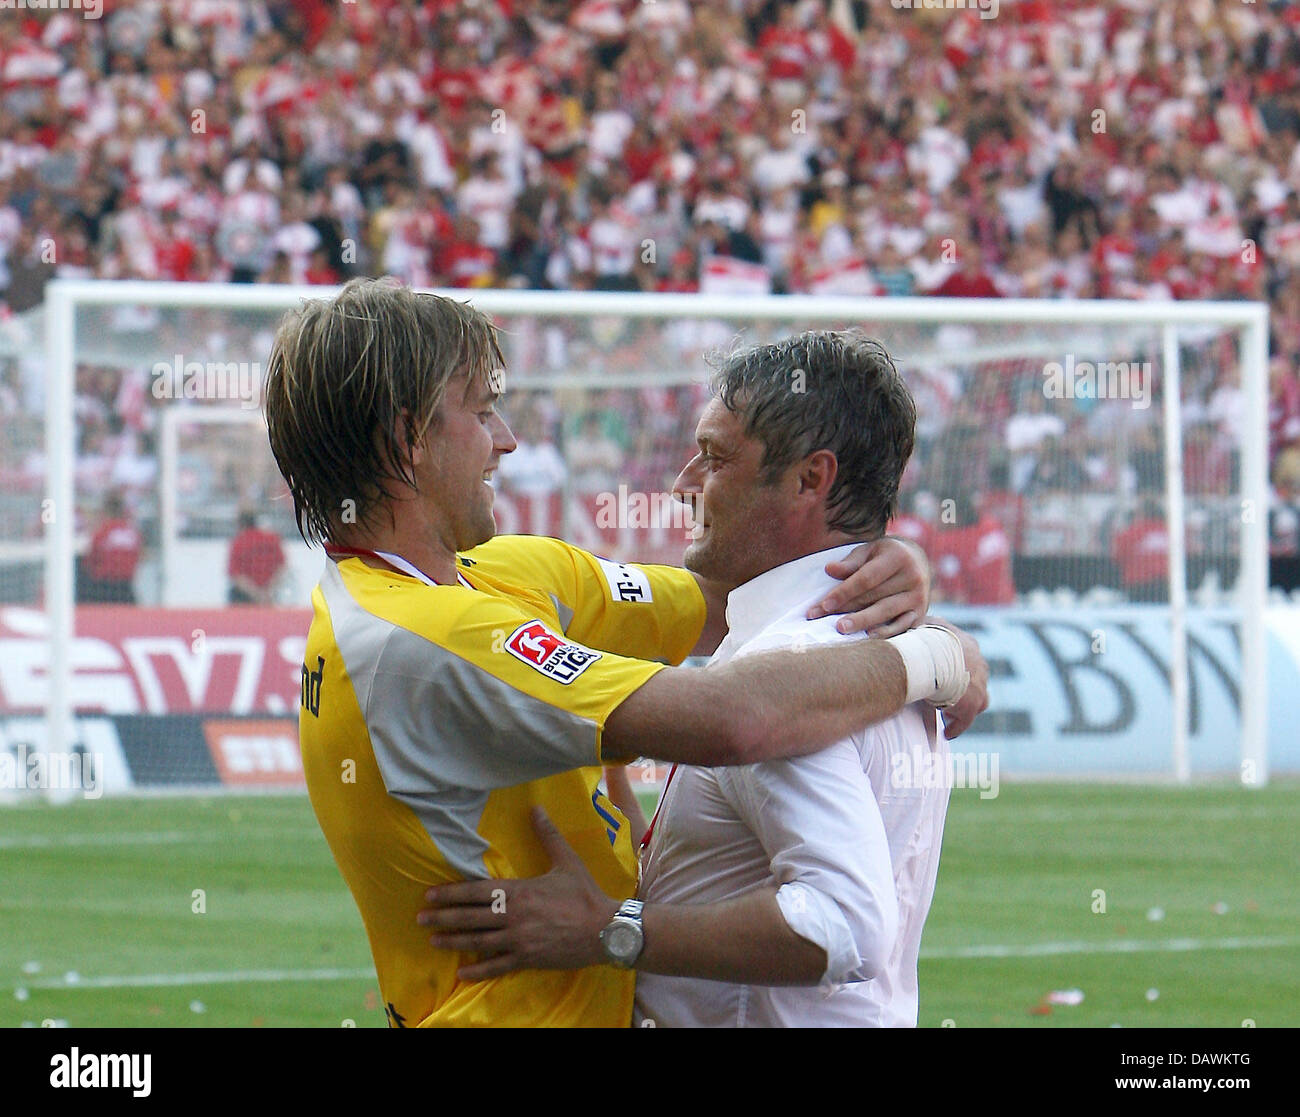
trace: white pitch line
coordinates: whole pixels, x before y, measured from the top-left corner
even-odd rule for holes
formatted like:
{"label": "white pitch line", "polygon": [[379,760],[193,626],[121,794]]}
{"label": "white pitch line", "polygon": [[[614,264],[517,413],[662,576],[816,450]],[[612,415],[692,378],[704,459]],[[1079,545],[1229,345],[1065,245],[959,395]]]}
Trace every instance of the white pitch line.
{"label": "white pitch line", "polygon": [[[1123,940],[1102,943],[1064,942],[1010,945],[992,944],[958,948],[922,950],[921,959],[1016,958],[1095,953],[1188,952],[1202,950],[1264,949],[1300,945],[1300,936],[1206,939],[1183,938],[1155,941]],[[41,978],[20,983],[13,988],[42,989],[99,989],[172,987],[196,985],[352,980],[374,978],[374,970],[368,969],[349,969],[216,971],[184,974],[156,974],[92,977],[79,977],[71,982],[63,978]]]}
{"label": "white pitch line", "polygon": [[114,846],[224,843],[234,838],[245,837],[250,838],[301,839],[320,836],[319,829],[280,829],[238,830],[233,832],[171,831],[105,834],[27,835],[0,837],[0,850],[64,848],[90,846]]}
{"label": "white pitch line", "polygon": [[23,982],[13,988],[42,989],[103,989],[169,987],[199,985],[347,980],[374,978],[374,969],[265,970],[200,972],[185,974],[156,974],[88,977],[78,976],[73,982],[63,978],[43,978]]}
{"label": "white pitch line", "polygon": [[[1133,819],[1151,820],[1158,817],[1176,820],[1189,816],[1212,821],[1246,821],[1294,813],[1294,805],[1290,803],[1275,806],[1227,807],[1204,805],[1153,804],[1139,808],[1109,807],[1045,807],[1023,808],[1005,805],[1005,798],[983,800],[979,809],[962,816],[963,823],[972,821],[1017,824],[1028,822],[1052,823],[1077,821],[1092,822],[1117,821]],[[991,811],[984,808],[984,803],[1002,806],[1001,811]]]}
{"label": "white pitch line", "polygon": [[1192,951],[1262,949],[1300,945],[1300,936],[1281,937],[1204,939],[1182,938],[1148,941],[1127,939],[1108,942],[1058,942],[1005,945],[992,944],[950,948],[923,949],[919,954],[922,959],[1024,958],[1076,954],[1117,954],[1155,952],[1188,952]]}
{"label": "white pitch line", "polygon": [[31,835],[0,837],[0,850],[13,849],[35,849],[69,847],[89,845],[152,845],[175,844],[189,840],[202,840],[202,836],[177,831],[163,832],[127,833],[115,835],[103,834]]}

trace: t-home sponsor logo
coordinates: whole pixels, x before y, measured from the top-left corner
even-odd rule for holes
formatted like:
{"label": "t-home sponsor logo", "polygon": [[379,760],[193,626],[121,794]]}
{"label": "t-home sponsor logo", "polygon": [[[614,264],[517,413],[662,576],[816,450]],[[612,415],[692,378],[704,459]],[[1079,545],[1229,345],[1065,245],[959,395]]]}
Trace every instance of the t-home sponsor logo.
{"label": "t-home sponsor logo", "polygon": [[908,752],[901,752],[891,756],[890,785],[893,789],[961,789],[978,788],[981,800],[997,798],[999,791],[999,754],[995,752],[961,753],[934,753],[928,750],[915,749]]}
{"label": "t-home sponsor logo", "polygon": [[980,19],[993,19],[997,17],[999,9],[999,0],[891,0],[891,6],[897,10],[927,11],[936,10],[965,10],[978,11]]}
{"label": "t-home sponsor logo", "polygon": [[1073,355],[1068,355],[1063,363],[1050,362],[1043,366],[1044,395],[1048,398],[1129,400],[1135,409],[1147,409],[1151,402],[1152,367],[1151,362],[1100,362],[1076,361]]}
{"label": "t-home sponsor logo", "polygon": [[213,362],[185,361],[182,354],[177,353],[171,362],[159,361],[153,367],[152,395],[157,399],[239,400],[243,408],[251,410],[258,406],[263,378],[260,362]]}
{"label": "t-home sponsor logo", "polygon": [[103,0],[0,0],[0,12],[13,11],[79,11],[85,19],[99,20],[103,13]]}
{"label": "t-home sponsor logo", "polygon": [[30,749],[25,743],[13,747],[0,749],[0,791],[80,791],[85,799],[96,800],[104,794],[101,775],[104,769],[104,760],[100,754],[80,750],[64,753]]}
{"label": "t-home sponsor logo", "polygon": [[131,1089],[134,1097],[148,1097],[151,1092],[151,1054],[95,1054],[72,1047],[69,1053],[51,1056],[50,1086],[54,1088],[104,1088]]}

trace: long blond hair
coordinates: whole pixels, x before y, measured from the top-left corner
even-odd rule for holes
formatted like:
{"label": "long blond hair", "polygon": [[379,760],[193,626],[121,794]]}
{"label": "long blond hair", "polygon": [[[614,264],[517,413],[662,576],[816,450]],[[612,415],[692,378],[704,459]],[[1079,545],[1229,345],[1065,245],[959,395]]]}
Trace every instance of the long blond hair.
{"label": "long blond hair", "polygon": [[466,393],[482,378],[490,381],[504,365],[495,325],[467,303],[413,291],[391,280],[353,279],[333,299],[308,300],[282,320],[271,351],[263,397],[271,449],[292,496],[299,531],[309,543],[331,539],[343,523],[367,523],[383,505],[385,481],[416,484],[407,448],[434,429],[448,384],[459,375],[466,378]]}

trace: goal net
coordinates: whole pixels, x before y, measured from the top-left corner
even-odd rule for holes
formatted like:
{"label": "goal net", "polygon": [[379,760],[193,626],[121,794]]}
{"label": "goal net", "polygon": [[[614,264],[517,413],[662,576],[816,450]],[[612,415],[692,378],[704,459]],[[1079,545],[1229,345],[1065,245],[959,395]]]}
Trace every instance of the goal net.
{"label": "goal net", "polygon": [[[920,540],[935,566],[935,608],[978,634],[993,672],[991,708],[963,742],[998,757],[1003,774],[1189,776],[1232,772],[1256,787],[1267,780],[1266,599],[1266,307],[1253,304],[1165,304],[457,291],[500,323],[508,368],[505,413],[520,444],[498,472],[498,530],[552,534],[617,560],[679,563],[690,525],[671,494],[674,477],[693,452],[693,425],[708,396],[706,353],[815,328],[862,327],[886,343],[918,401],[918,437],[893,532]],[[268,448],[258,398],[274,328],[284,311],[329,289],[68,280],[49,285],[42,355],[9,371],[19,403],[4,419],[5,516],[0,533],[0,735],[17,783],[22,752],[92,753],[119,788],[299,786],[295,723],[309,596],[323,559],[297,538],[289,500]]]}

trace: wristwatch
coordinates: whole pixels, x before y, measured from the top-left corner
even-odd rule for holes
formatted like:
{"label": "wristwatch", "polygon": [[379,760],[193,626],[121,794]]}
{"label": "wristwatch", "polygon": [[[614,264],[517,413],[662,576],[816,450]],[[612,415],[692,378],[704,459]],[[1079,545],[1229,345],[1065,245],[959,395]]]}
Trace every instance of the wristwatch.
{"label": "wristwatch", "polygon": [[632,968],[644,948],[644,935],[642,917],[643,902],[636,900],[626,900],[621,904],[613,918],[600,933],[601,945],[610,964],[623,969]]}

